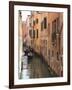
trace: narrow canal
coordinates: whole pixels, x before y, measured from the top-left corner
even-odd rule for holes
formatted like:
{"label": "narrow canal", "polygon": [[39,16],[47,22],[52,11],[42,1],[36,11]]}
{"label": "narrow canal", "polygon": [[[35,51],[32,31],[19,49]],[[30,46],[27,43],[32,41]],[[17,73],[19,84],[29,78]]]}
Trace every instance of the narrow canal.
{"label": "narrow canal", "polygon": [[22,66],[21,79],[37,78],[44,78],[53,77],[57,77],[57,76],[51,69],[44,61],[43,59],[42,61],[42,58],[36,54],[34,53],[33,52],[33,57],[29,59],[28,58],[27,56],[23,56],[23,60],[22,64],[21,68]]}

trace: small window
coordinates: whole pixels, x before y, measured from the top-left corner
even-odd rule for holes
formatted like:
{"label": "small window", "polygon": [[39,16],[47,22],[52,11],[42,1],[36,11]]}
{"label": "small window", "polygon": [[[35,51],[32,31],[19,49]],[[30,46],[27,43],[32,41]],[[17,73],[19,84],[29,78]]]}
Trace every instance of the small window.
{"label": "small window", "polygon": [[43,31],[43,20],[41,23],[41,31]]}
{"label": "small window", "polygon": [[55,42],[56,40],[56,21],[55,19],[52,23],[52,42]]}
{"label": "small window", "polygon": [[33,38],[35,38],[35,30],[33,30]]}
{"label": "small window", "polygon": [[44,29],[48,28],[47,27],[47,18],[45,16],[44,21]]}
{"label": "small window", "polygon": [[50,50],[48,50],[48,58],[50,61]]}
{"label": "small window", "polygon": [[38,37],[38,28],[37,30],[37,39]]}
{"label": "small window", "polygon": [[52,32],[56,32],[56,21],[55,19],[52,23]]}
{"label": "small window", "polygon": [[59,23],[60,25],[59,20],[59,16],[57,19],[57,28],[56,32],[59,32],[59,27],[60,29],[59,25],[60,27]]}
{"label": "small window", "polygon": [[59,60],[59,53],[57,51],[57,60]]}
{"label": "small window", "polygon": [[33,25],[35,26],[35,21],[33,21]]}
{"label": "small window", "polygon": [[38,19],[36,19],[36,23],[38,24]]}
{"label": "small window", "polygon": [[50,23],[48,23],[48,35],[50,35]]}

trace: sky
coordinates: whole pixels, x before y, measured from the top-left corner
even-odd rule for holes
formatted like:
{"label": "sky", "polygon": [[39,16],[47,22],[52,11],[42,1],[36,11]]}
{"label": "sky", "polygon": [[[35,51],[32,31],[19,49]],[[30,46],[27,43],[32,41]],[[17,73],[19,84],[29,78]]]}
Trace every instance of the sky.
{"label": "sky", "polygon": [[26,21],[28,15],[31,15],[31,11],[21,11],[22,13],[22,21]]}

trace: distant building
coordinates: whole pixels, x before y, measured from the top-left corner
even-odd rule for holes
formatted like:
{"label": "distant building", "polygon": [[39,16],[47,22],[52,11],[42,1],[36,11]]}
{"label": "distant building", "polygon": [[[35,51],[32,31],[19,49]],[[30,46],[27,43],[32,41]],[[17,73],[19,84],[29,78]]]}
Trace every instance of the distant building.
{"label": "distant building", "polygon": [[30,20],[30,16],[29,14],[27,18],[25,22],[24,20],[22,24],[23,32],[23,41],[26,45],[27,46],[31,46],[31,38],[30,34],[31,28],[30,23],[31,21]]}
{"label": "distant building", "polygon": [[35,52],[40,53],[40,37],[41,25],[41,14],[38,12],[32,12],[31,16],[32,14],[32,24],[33,36],[33,44],[34,46],[33,47],[35,51]]}

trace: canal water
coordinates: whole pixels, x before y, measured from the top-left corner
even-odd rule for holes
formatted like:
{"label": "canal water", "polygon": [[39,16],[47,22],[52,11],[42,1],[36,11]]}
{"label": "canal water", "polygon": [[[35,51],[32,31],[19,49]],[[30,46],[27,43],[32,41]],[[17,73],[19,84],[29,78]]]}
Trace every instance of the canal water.
{"label": "canal water", "polygon": [[30,59],[29,60],[27,56],[23,56],[23,60],[22,64],[21,68],[22,66],[21,79],[37,78],[44,78],[53,77],[57,77],[57,76],[51,69],[44,61],[42,58],[35,53],[34,53],[33,57]]}

